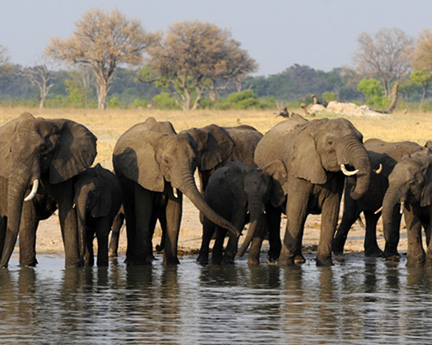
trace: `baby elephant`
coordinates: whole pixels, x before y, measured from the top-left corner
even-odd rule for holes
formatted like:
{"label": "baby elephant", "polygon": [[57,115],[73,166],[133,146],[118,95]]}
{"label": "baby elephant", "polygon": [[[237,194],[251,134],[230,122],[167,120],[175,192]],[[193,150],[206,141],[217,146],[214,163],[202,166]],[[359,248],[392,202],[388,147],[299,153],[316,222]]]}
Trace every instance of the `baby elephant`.
{"label": "baby elephant", "polygon": [[81,255],[85,255],[85,266],[92,266],[94,264],[93,241],[96,234],[98,244],[97,263],[98,266],[108,266],[108,237],[114,218],[118,212],[122,202],[122,195],[121,186],[116,176],[111,172],[99,165],[86,170],[77,175],[74,185],[74,205],[76,209],[77,216]]}
{"label": "baby elephant", "polygon": [[[205,193],[205,201],[220,215],[230,221],[239,230],[243,229],[246,223],[251,223],[242,250],[242,254],[253,239],[248,259],[248,264],[258,264],[261,245],[266,229],[265,208],[270,199],[271,187],[271,178],[259,169],[250,167],[239,161],[234,161],[216,170],[209,180]],[[212,262],[216,264],[225,263],[233,263],[237,250],[238,238],[229,234],[229,241],[223,254],[223,246],[226,230],[217,226],[205,217],[203,223],[203,237],[198,262],[204,264],[208,263],[210,242],[216,230],[216,237],[212,255]]]}

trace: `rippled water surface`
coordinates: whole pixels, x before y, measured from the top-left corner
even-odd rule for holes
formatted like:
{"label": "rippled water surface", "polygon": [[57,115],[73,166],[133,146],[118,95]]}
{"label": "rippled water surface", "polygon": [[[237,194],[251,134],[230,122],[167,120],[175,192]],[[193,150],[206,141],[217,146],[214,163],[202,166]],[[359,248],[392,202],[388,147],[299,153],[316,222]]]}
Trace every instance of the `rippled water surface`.
{"label": "rippled water surface", "polygon": [[423,270],[406,268],[404,259],[399,263],[386,262],[379,259],[365,259],[360,255],[349,254],[330,268],[317,268],[311,257],[303,266],[284,268],[265,264],[251,269],[243,259],[232,266],[199,266],[193,257],[184,257],[178,267],[163,267],[160,260],[147,267],[127,267],[120,261],[107,268],[63,269],[64,259],[56,256],[40,256],[38,268],[19,268],[15,259],[8,270],[0,269],[0,344],[228,344],[327,344],[331,343],[352,344],[428,344],[432,338],[432,273]]}

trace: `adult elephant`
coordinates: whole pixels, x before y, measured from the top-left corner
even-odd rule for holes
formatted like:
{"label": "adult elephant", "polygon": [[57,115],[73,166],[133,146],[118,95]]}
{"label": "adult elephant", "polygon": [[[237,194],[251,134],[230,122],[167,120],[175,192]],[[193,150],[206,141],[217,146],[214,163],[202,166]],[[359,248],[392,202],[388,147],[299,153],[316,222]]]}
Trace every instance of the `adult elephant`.
{"label": "adult elephant", "polygon": [[371,171],[369,157],[362,143],[362,135],[347,119],[318,119],[310,121],[297,116],[277,124],[265,135],[258,144],[255,153],[255,160],[259,167],[271,175],[279,186],[279,206],[286,202],[285,210],[287,217],[287,224],[281,252],[278,263],[283,266],[305,261],[301,251],[302,238],[306,216],[311,213],[317,214],[322,213],[321,222],[321,231],[317,254],[317,265],[331,265],[331,246],[337,223],[341,197],[344,184],[344,173],[356,177],[355,185],[350,194],[353,199],[360,199],[366,192],[369,185]]}
{"label": "adult elephant", "polygon": [[182,212],[182,193],[184,193],[204,215],[220,226],[226,228],[238,236],[238,230],[229,222],[212,210],[204,200],[195,183],[193,174],[197,165],[197,144],[188,132],[176,133],[171,123],[167,122],[158,122],[153,118],[148,118],[145,122],[135,125],[121,136],[115,146],[113,156],[113,164],[116,175],[120,178],[125,195],[124,202],[128,244],[126,256],[126,262],[131,265],[138,264],[150,264],[153,258],[152,251],[152,238],[156,221],[159,219],[164,230],[164,264],[175,264],[179,263],[177,256],[177,244]]}
{"label": "adult elephant", "polygon": [[[9,122],[0,127],[0,153],[1,161],[0,168],[1,192],[4,197],[0,205],[4,228],[0,232],[0,247],[1,253],[0,266],[7,266],[17,240],[18,233],[20,230],[20,265],[33,265],[37,264],[35,251],[36,231],[39,220],[46,218],[55,210],[58,204],[60,223],[64,242],[66,259],[66,267],[75,267],[82,264],[82,258],[79,251],[77,229],[76,213],[72,207],[73,199],[73,185],[72,178],[92,164],[96,155],[96,143],[97,139],[86,127],[73,121],[65,119],[50,119],[36,118],[29,113],[24,113],[17,119]],[[30,195],[24,197],[30,185],[33,185]]]}
{"label": "adult elephant", "polygon": [[[430,240],[431,236],[432,214],[432,150],[426,147],[425,149],[403,157],[395,166],[389,177],[389,185],[383,201],[382,215],[383,219],[384,235],[386,243],[384,253],[386,257],[399,257],[397,250],[400,234],[400,212],[404,214],[408,237],[407,266],[414,267],[419,267],[425,265],[432,268],[432,248]],[[426,234],[427,251],[426,256],[423,249],[421,231],[422,226],[425,230]]]}
{"label": "adult elephant", "polygon": [[365,141],[364,145],[369,155],[371,163],[371,167],[375,169],[380,169],[379,173],[372,173],[369,188],[366,194],[362,197],[356,200],[352,199],[349,193],[353,186],[353,182],[348,177],[346,180],[344,196],[344,203],[342,219],[334,238],[332,246],[334,254],[341,254],[345,245],[350,228],[359,217],[362,212],[364,213],[366,226],[364,246],[366,257],[376,257],[383,256],[383,252],[378,245],[376,235],[376,226],[381,214],[382,203],[388,187],[388,177],[397,163],[405,155],[413,153],[424,148],[424,147],[412,141],[388,142],[373,138]]}
{"label": "adult elephant", "polygon": [[78,222],[78,231],[84,248],[80,250],[85,252],[85,266],[93,266],[94,262],[93,243],[95,236],[98,244],[97,259],[97,266],[108,266],[108,238],[111,227],[122,203],[122,191],[120,183],[117,177],[110,171],[98,164],[94,167],[87,169],[74,178],[74,205],[76,209]]}
{"label": "adult elephant", "polygon": [[[239,253],[241,256],[252,240],[252,247],[249,253],[248,263],[252,265],[258,264],[261,245],[266,231],[265,210],[267,205],[270,201],[272,184],[271,177],[264,173],[259,169],[250,167],[240,161],[233,161],[216,170],[214,174],[210,177],[208,185],[205,191],[205,200],[216,212],[232,222],[239,229],[243,229],[246,223],[250,223],[247,235]],[[216,231],[216,238],[212,253],[212,262],[217,264],[224,263],[234,263],[234,259],[237,252],[238,238],[230,234],[228,243],[224,253],[223,246],[227,230],[217,226],[206,218],[204,218],[202,243],[197,261],[203,264],[208,264],[210,242]],[[278,236],[279,245],[280,249],[280,240]]]}

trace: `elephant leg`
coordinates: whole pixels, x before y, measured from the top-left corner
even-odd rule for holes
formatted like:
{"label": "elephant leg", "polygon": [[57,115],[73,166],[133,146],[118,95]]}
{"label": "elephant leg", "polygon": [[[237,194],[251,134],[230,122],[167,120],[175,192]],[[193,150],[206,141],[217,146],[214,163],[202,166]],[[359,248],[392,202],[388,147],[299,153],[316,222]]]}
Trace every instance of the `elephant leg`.
{"label": "elephant leg", "polygon": [[124,213],[118,213],[114,219],[112,227],[111,236],[109,244],[109,257],[114,257],[112,258],[118,257],[118,250],[120,234],[120,231],[123,225],[125,217]]}
{"label": "elephant leg", "polygon": [[426,256],[425,268],[432,268],[432,244],[430,240],[431,225],[431,220],[432,218],[429,219],[429,224],[427,224],[427,226],[425,230],[426,234],[427,247]]}
{"label": "elephant leg", "polygon": [[[154,211],[154,205],[155,193],[145,189],[137,184],[135,186],[135,201],[134,205],[135,225],[135,231],[130,238],[128,234],[128,247],[131,246],[131,254],[127,260],[129,265],[142,265],[151,264],[153,257],[152,252],[151,233],[152,235],[151,223],[152,215]],[[129,240],[133,238],[134,243],[130,243]]]}
{"label": "elephant leg", "polygon": [[406,223],[408,240],[407,257],[407,267],[423,267],[426,258],[422,243],[421,235],[422,225],[418,217],[415,215],[411,205],[410,210],[406,209],[404,214]]}
{"label": "elephant leg", "polygon": [[86,239],[86,249],[84,261],[85,262],[85,266],[90,267],[94,266],[94,254],[93,245],[95,232],[92,226],[91,226],[87,224],[86,227],[86,233],[85,231]]}
{"label": "elephant leg", "polygon": [[5,240],[6,230],[6,221],[5,217],[0,217],[0,257],[1,255],[2,254]]}
{"label": "elephant leg", "polygon": [[97,260],[97,266],[108,266],[108,236],[110,227],[108,219],[106,217],[97,219],[96,232],[96,237],[98,245]]}
{"label": "elephant leg", "polygon": [[365,257],[381,257],[385,254],[383,252],[379,247],[377,242],[376,229],[377,223],[381,214],[376,214],[371,211],[365,211],[366,229],[364,245],[365,253]]}
{"label": "elephant leg", "polygon": [[392,226],[391,228],[384,226],[384,234],[386,245],[385,243],[384,257],[389,258],[399,258],[400,256],[397,250],[398,245],[400,237],[400,230],[401,216],[400,212],[399,207],[395,207],[392,211],[392,217],[391,215],[392,223],[391,221]]}
{"label": "elephant leg", "polygon": [[[238,249],[238,244],[239,238],[231,233],[228,234],[228,242],[223,257],[222,264],[233,264],[235,259],[236,254]],[[231,221],[234,226],[241,231],[244,229],[246,222],[246,218],[247,210],[241,207],[236,207],[233,211],[233,215]]]}
{"label": "elephant leg", "polygon": [[19,260],[21,266],[34,266],[37,264],[36,253],[36,232],[39,222],[38,220],[34,203],[32,201],[23,203],[23,211],[22,211],[19,235],[20,258]]}
{"label": "elephant leg", "polygon": [[73,200],[74,192],[72,180],[56,185],[55,191],[59,206],[59,216],[63,240],[64,241],[66,268],[83,266],[83,258],[80,257],[78,241],[78,229],[76,211],[73,207]]}
{"label": "elephant leg", "polygon": [[215,264],[220,264],[222,263],[223,253],[223,248],[226,232],[226,230],[220,227],[216,226],[216,237],[214,243],[212,254],[212,263]]}
{"label": "elephant leg", "polygon": [[210,243],[214,233],[216,225],[206,218],[204,218],[203,223],[203,233],[201,245],[199,253],[197,260],[200,264],[208,264],[210,247]]}
{"label": "elephant leg", "polygon": [[343,252],[349,231],[354,223],[360,215],[360,211],[356,209],[354,204],[354,208],[350,208],[346,203],[345,205],[341,222],[338,228],[334,238],[332,241],[332,249],[333,253],[338,254],[342,254]]}
{"label": "elephant leg", "polygon": [[161,240],[159,245],[156,245],[156,250],[158,251],[160,251],[164,250],[165,242],[166,239],[167,225],[166,215],[164,214],[159,216],[159,220],[161,228]]}
{"label": "elephant leg", "polygon": [[279,208],[275,208],[271,206],[266,208],[266,218],[269,240],[269,246],[268,261],[271,263],[277,262],[276,261],[280,255],[281,250],[282,246],[280,235],[281,212]]}
{"label": "elephant leg", "polygon": [[278,265],[285,266],[294,265],[295,261],[295,256],[301,253],[301,246],[304,223],[307,215],[307,208],[309,196],[309,190],[300,192],[296,192],[295,189],[293,191],[288,193],[287,208],[287,220],[285,233],[281,253],[278,260]]}
{"label": "elephant leg", "polygon": [[[254,239],[252,239],[251,246],[249,251],[248,260],[248,265],[253,266],[258,265],[259,263],[259,258],[263,240],[267,231],[267,229],[265,217],[260,217],[258,220],[257,229],[256,227]],[[269,252],[269,258],[271,254]],[[270,237],[269,240],[270,242]]]}
{"label": "elephant leg", "polygon": [[316,261],[318,266],[328,266],[332,265],[331,253],[332,251],[332,242],[336,228],[337,224],[340,206],[340,195],[337,193],[335,193],[330,196],[326,198],[322,206],[321,226],[320,237],[318,246],[317,255]]}
{"label": "elephant leg", "polygon": [[182,195],[179,191],[177,198],[172,195],[168,197],[166,208],[166,231],[164,245],[164,259],[163,261],[165,265],[180,264],[177,255],[178,243],[178,239],[180,227],[182,212]]}

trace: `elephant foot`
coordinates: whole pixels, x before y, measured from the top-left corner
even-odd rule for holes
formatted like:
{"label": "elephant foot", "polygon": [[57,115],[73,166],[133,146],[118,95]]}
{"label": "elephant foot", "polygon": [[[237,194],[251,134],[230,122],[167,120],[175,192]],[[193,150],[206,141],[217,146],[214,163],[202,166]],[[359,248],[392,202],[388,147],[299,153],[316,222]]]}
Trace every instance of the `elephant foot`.
{"label": "elephant foot", "polygon": [[202,265],[207,265],[209,262],[208,255],[200,254],[199,255],[197,259],[197,262]]}
{"label": "elephant foot", "polygon": [[425,261],[424,257],[420,258],[413,258],[407,257],[407,262],[406,267],[411,268],[421,268],[425,266]]}
{"label": "elephant foot", "polygon": [[128,266],[136,266],[151,265],[153,260],[153,259],[152,255],[151,257],[148,257],[140,259],[134,259],[128,258],[124,261],[127,265]]}
{"label": "elephant foot", "polygon": [[302,264],[306,262],[306,261],[305,257],[301,254],[298,254],[294,256],[294,263],[297,264]]}
{"label": "elephant foot", "polygon": [[110,259],[111,258],[117,258],[118,256],[118,255],[117,251],[109,251],[108,255]]}
{"label": "elephant foot", "polygon": [[225,255],[222,260],[221,263],[224,265],[230,265],[234,264],[234,258],[228,255]]}
{"label": "elephant foot", "polygon": [[343,253],[345,241],[345,239],[339,238],[334,238],[332,242],[332,250],[334,254],[338,255],[342,255]]}
{"label": "elephant foot", "polygon": [[368,249],[365,250],[365,256],[368,257],[384,257],[384,252],[380,249],[377,246],[376,248]]}
{"label": "elephant foot", "polygon": [[258,259],[256,258],[248,258],[248,265],[251,266],[258,266],[260,263]]}
{"label": "elephant foot", "polygon": [[180,262],[177,257],[164,257],[163,264],[166,265],[176,265],[180,264]]}
{"label": "elephant foot", "polygon": [[316,265],[319,266],[323,266],[328,267],[333,265],[331,257],[317,257],[316,260]]}
{"label": "elephant foot", "polygon": [[276,256],[275,256],[270,253],[268,253],[267,260],[268,263],[271,264],[276,264],[279,256],[280,255]]}
{"label": "elephant foot", "polygon": [[428,257],[426,257],[426,260],[424,266],[425,269],[432,269],[432,257],[431,259],[428,255]]}
{"label": "elephant foot", "polygon": [[38,263],[37,259],[34,256],[34,258],[27,260],[21,260],[20,258],[20,266],[25,267],[35,267]]}
{"label": "elephant foot", "polygon": [[387,250],[385,251],[384,252],[384,258],[389,261],[398,261],[400,259],[400,255],[396,250],[392,250],[392,251]]}
{"label": "elephant foot", "polygon": [[278,265],[283,267],[284,266],[293,266],[294,264],[294,257],[290,257],[282,256],[282,255],[278,258],[277,263]]}

